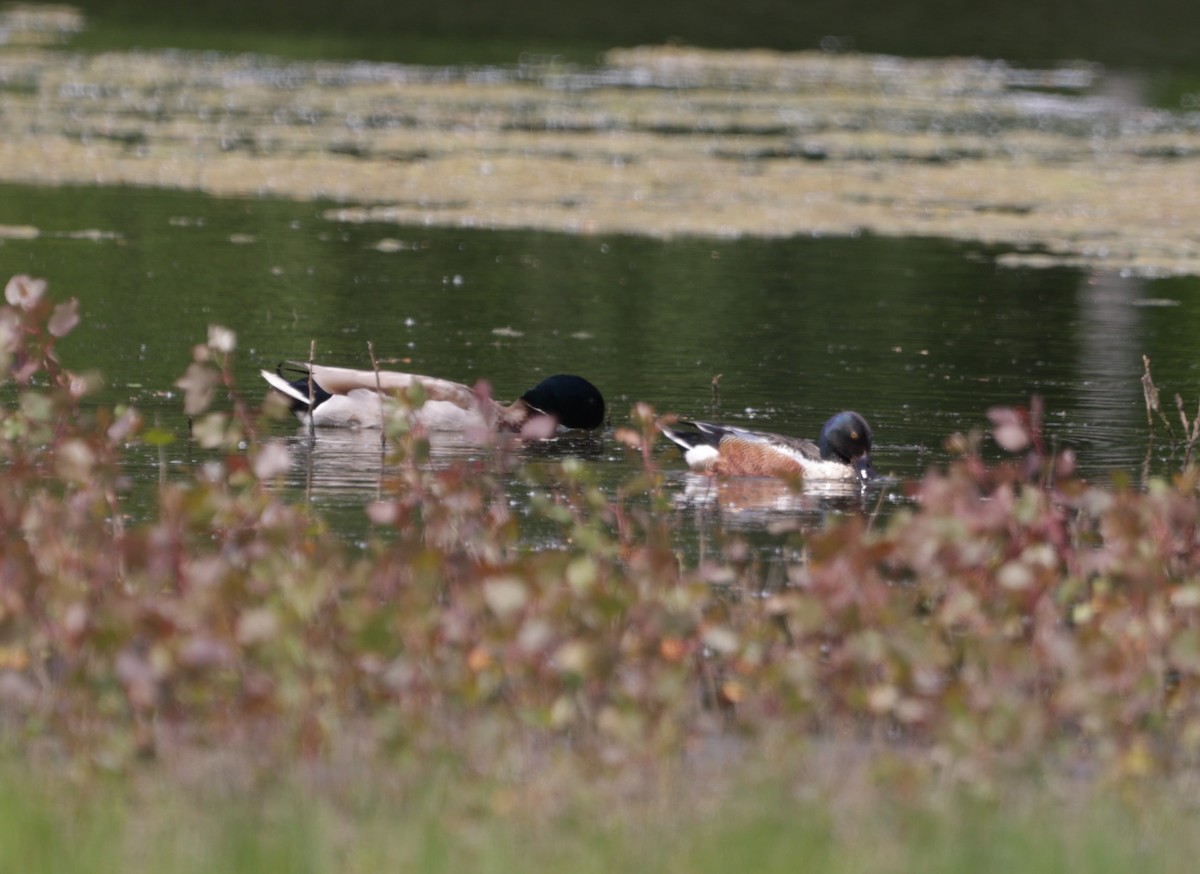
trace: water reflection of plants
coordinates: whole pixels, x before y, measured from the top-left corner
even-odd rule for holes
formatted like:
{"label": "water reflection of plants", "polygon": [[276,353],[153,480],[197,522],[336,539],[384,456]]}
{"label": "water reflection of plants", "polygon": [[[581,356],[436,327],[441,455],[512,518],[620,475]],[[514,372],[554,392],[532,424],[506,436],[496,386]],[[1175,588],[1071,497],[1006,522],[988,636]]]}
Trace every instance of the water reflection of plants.
{"label": "water reflection of plants", "polygon": [[93,409],[85,401],[95,382],[60,368],[55,347],[78,321],[73,305],[49,302],[42,283],[20,276],[9,283],[0,317],[0,355],[8,376],[0,423],[4,486],[0,491],[0,693],[13,737],[49,738],[89,760],[118,764],[174,745],[253,740],[266,755],[319,754],[350,733],[374,749],[488,754],[541,748],[572,752],[596,762],[636,761],[718,732],[801,741],[824,735],[868,739],[925,766],[973,776],[1040,759],[1089,761],[1119,774],[1145,774],[1193,761],[1200,738],[1200,558],[1195,467],[1142,489],[1098,489],[1074,477],[1070,455],[1049,452],[1041,440],[1039,409],[993,411],[996,438],[1015,458],[988,464],[980,433],[954,438],[959,459],[910,485],[913,504],[880,524],[852,514],[795,536],[786,586],[763,586],[759,565],[733,534],[693,567],[680,559],[671,534],[677,519],[654,459],[655,412],[639,405],[617,438],[642,456],[641,470],[615,491],[600,489],[585,466],[568,459],[529,466],[538,526],[555,532],[548,546],[530,549],[492,471],[506,453],[428,466],[424,436],[398,427],[390,434],[391,471],[379,500],[365,508],[376,530],[363,554],[348,549],[303,508],[286,504],[267,486],[289,463],[283,443],[256,439],[262,424],[231,382],[232,333],[213,328],[180,383],[207,459],[184,479],[166,478],[153,519],[134,523],[122,513],[122,452],[141,430],[136,410]]}

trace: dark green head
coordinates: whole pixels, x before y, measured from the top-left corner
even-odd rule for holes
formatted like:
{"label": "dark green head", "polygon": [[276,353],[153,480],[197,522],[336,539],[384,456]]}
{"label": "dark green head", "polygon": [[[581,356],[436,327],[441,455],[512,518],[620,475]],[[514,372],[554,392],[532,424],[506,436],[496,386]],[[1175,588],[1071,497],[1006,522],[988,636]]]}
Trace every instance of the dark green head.
{"label": "dark green head", "polygon": [[829,460],[839,460],[852,466],[862,479],[869,479],[875,474],[870,455],[872,447],[872,433],[867,421],[858,413],[851,411],[842,411],[831,417],[825,424],[820,435],[819,446],[822,459]]}
{"label": "dark green head", "polygon": [[571,429],[595,429],[603,424],[605,416],[605,403],[598,389],[587,380],[579,376],[558,374],[547,378],[521,396],[521,400],[538,412],[553,416],[560,426]]}

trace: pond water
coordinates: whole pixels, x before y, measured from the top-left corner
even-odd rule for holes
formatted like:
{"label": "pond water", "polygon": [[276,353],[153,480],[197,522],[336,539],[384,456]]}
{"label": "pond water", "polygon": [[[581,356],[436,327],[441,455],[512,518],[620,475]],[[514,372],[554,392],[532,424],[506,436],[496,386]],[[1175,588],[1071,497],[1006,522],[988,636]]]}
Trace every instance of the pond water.
{"label": "pond water", "polygon": [[[814,436],[829,413],[848,406],[864,413],[874,426],[878,469],[903,481],[947,460],[942,441],[952,432],[986,426],[986,408],[1045,396],[1050,438],[1077,451],[1083,474],[1101,481],[1117,470],[1139,477],[1148,445],[1140,378],[1145,353],[1167,398],[1181,392],[1191,414],[1200,398],[1200,372],[1191,351],[1200,313],[1197,279],[1146,280],[1062,267],[1037,269],[997,265],[1003,250],[933,238],[676,239],[425,228],[330,221],[322,204],[116,188],[74,188],[0,187],[0,225],[35,225],[39,235],[0,243],[0,271],[45,276],[55,296],[79,296],[84,321],[61,351],[69,367],[100,370],[107,379],[101,403],[134,401],[146,415],[182,437],[169,451],[172,465],[187,464],[186,425],[174,383],[213,322],[238,331],[237,377],[252,401],[265,392],[256,370],[306,355],[313,339],[321,362],[367,367],[367,341],[396,367],[468,382],[486,377],[498,398],[511,399],[551,372],[575,371],[593,380],[607,397],[613,427],[626,423],[632,403],[645,400],[662,413],[712,417],[791,434]],[[277,433],[294,438],[297,460],[287,488],[312,497],[351,535],[363,529],[361,506],[377,489],[379,457],[375,439],[323,433],[310,448],[300,427],[280,422]],[[597,439],[569,443],[558,450],[580,455],[615,483],[633,467],[609,429]],[[660,458],[681,501],[712,498],[665,445]],[[775,493],[724,495],[724,503],[807,512],[815,507]],[[158,481],[158,456],[148,450],[133,459],[135,472],[148,484]],[[1178,465],[1163,451],[1152,462],[1159,473]],[[473,447],[448,445],[445,454],[472,454]],[[716,411],[710,382],[720,374]],[[530,459],[556,451],[536,446]]]}
{"label": "pond water", "polygon": [[[471,383],[487,378],[497,398],[512,399],[552,372],[582,373],[607,396],[612,424],[598,437],[527,446],[524,460],[579,455],[605,483],[619,483],[636,463],[613,437],[634,404],[814,438],[831,412],[854,407],[872,422],[885,497],[948,457],[943,441],[954,432],[986,427],[986,409],[1044,396],[1052,445],[1074,448],[1085,477],[1171,472],[1181,463],[1161,440],[1151,456],[1140,379],[1146,354],[1169,407],[1180,392],[1191,416],[1200,401],[1200,373],[1192,351],[1200,317],[1200,246],[1191,230],[1200,216],[1194,165],[1200,150],[1200,116],[1178,97],[1159,107],[1145,76],[1078,63],[1037,70],[978,60],[917,61],[838,53],[700,52],[673,47],[609,52],[589,67],[538,56],[502,68],[284,61],[272,56],[128,50],[113,4],[94,3],[98,26],[68,9],[56,8],[32,43],[75,41],[81,50],[9,43],[1,51],[0,273],[44,276],[56,297],[79,297],[84,321],[61,351],[68,366],[104,374],[103,404],[134,402],[149,420],[180,435],[163,458],[150,447],[133,451],[135,513],[160,477],[196,461],[175,382],[212,323],[237,331],[236,378],[252,402],[266,392],[257,370],[315,352],[322,363],[367,367],[369,341],[387,366]],[[374,435],[322,434],[311,444],[298,425],[279,423],[296,461],[284,488],[315,503],[350,538],[366,529],[362,506],[377,493],[382,463]],[[868,507],[879,495],[797,494],[763,483],[712,483],[688,473],[669,445],[659,455],[677,501],[691,513],[719,506],[723,524],[756,528],[766,520]],[[149,39],[235,48],[262,36],[252,15],[246,31],[215,33],[199,20]],[[442,440],[436,458],[474,457],[480,448]],[[507,482],[518,508],[528,490],[515,477]],[[282,53],[293,58],[318,50],[306,42]],[[156,3],[139,25],[154,32]]]}
{"label": "pond water", "polygon": [[651,5],[633,0],[614,0],[602,5],[545,0],[505,3],[451,0],[428,4],[396,3],[391,0],[292,0],[284,16],[274,0],[211,0],[202,4],[164,4],[155,0],[76,0],[96,24],[84,37],[90,45],[151,45],[279,52],[323,57],[340,56],[428,63],[511,63],[521,51],[550,51],[586,63],[613,46],[674,43],[708,46],[794,50],[821,48],[932,57],[989,56],[1028,63],[1085,59],[1121,67],[1160,70],[1171,67],[1195,70],[1196,56],[1188,10],[1176,0],[1144,0],[1138,3],[1113,3],[1106,0],[997,0],[984,4],[956,4],[952,10],[942,0],[913,0],[900,7],[889,0],[859,0],[852,4],[830,0],[746,0],[732,16],[727,4],[702,0],[669,0]]}

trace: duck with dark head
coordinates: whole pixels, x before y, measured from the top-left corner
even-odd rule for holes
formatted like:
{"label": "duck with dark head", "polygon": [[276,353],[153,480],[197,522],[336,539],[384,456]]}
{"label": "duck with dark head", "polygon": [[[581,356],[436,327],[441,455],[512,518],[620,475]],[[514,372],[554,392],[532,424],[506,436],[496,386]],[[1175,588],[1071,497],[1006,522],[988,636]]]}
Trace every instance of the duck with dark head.
{"label": "duck with dark head", "polygon": [[[554,429],[597,429],[605,422],[605,401],[596,386],[580,376],[560,374],[547,377],[507,406],[468,386],[439,378],[393,371],[362,370],[294,362],[282,363],[275,373],[261,370],[262,377],[277,391],[289,399],[292,411],[303,421],[322,427],[381,428],[385,409],[379,393],[396,394],[419,385],[426,402],[412,412],[415,420],[429,430],[466,432],[476,429],[542,435],[547,429],[534,427],[536,419]],[[283,375],[290,370],[294,378]]]}
{"label": "duck with dark head", "polygon": [[834,415],[825,423],[817,442],[773,433],[699,421],[682,421],[676,426],[660,426],[660,431],[683,451],[685,461],[695,471],[728,476],[763,476],[798,477],[821,480],[868,480],[876,474],[871,460],[872,432],[866,420],[857,412],[843,411]]}

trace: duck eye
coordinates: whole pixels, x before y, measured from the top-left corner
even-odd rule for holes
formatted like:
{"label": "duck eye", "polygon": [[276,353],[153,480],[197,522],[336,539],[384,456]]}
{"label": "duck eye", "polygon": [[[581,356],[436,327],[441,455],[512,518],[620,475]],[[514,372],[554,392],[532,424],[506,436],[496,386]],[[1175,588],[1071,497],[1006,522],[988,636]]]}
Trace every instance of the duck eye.
{"label": "duck eye", "polygon": [[859,436],[857,432],[852,430],[850,434],[852,440],[856,440],[860,437]]}

